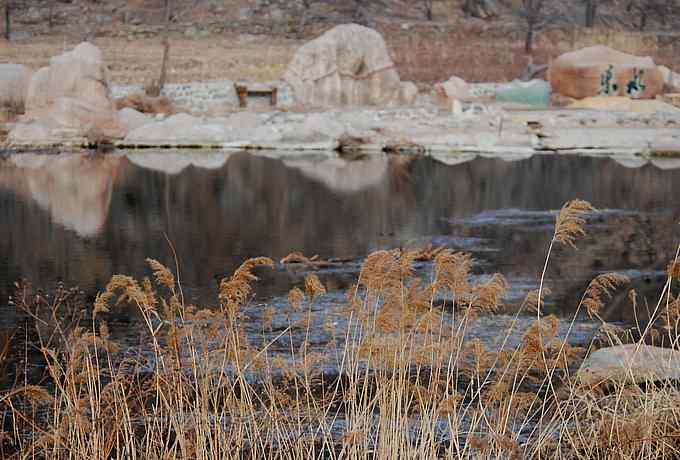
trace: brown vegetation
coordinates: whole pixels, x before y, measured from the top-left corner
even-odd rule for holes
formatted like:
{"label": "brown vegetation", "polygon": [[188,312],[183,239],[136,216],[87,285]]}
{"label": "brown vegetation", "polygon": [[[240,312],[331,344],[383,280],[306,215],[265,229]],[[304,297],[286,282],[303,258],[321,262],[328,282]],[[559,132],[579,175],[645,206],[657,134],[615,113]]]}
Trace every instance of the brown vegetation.
{"label": "brown vegetation", "polygon": [[[49,372],[46,385],[20,384],[0,395],[0,405],[12,415],[5,420],[0,455],[4,458],[106,459],[111,458],[442,458],[664,458],[678,453],[680,394],[676,387],[621,387],[609,391],[581,386],[572,373],[585,351],[570,344],[568,336],[558,334],[557,317],[539,315],[516,346],[503,339],[498,349],[489,349],[465,335],[476,318],[496,312],[508,283],[499,274],[476,284],[470,279],[471,259],[466,254],[428,248],[424,251],[379,251],[367,257],[355,286],[348,289],[344,327],[326,320],[314,308],[327,291],[317,276],[307,275],[303,289],[295,288],[289,294],[290,311],[262,307],[263,327],[260,339],[244,334],[247,324],[243,309],[253,296],[254,269],[274,264],[270,258],[248,259],[232,276],[221,280],[217,307],[200,309],[185,302],[179,277],[156,260],[148,259],[152,277],[140,281],[116,274],[86,312],[75,300],[78,292],[63,290],[50,297],[24,286],[18,290],[18,303],[35,322],[35,339]],[[125,305],[134,306],[147,328],[143,353],[124,353],[111,338],[106,314]],[[583,229],[582,212],[593,207],[575,200],[564,207],[555,232],[555,240],[571,245]],[[590,284],[580,303],[595,315],[609,291],[626,279],[618,275],[601,275]],[[320,328],[332,336],[332,348],[316,352],[310,342],[312,328]],[[432,280],[415,279],[413,263],[418,258],[434,259]],[[665,324],[678,324],[677,300],[663,312]],[[444,298],[456,304],[451,313],[438,309],[434,300]],[[535,291],[527,297],[525,308],[539,307],[541,294]],[[669,267],[669,285],[677,273],[677,259]],[[274,319],[287,318],[287,327],[273,329]],[[517,327],[516,316],[508,327],[508,338]]]}

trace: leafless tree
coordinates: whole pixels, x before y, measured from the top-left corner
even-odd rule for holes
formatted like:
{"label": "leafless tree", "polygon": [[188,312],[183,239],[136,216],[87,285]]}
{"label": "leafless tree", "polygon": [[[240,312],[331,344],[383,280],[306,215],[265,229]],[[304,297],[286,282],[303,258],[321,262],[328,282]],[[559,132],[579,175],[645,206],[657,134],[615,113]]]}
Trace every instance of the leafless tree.
{"label": "leafless tree", "polygon": [[297,29],[298,29],[298,35],[303,36],[306,24],[311,8],[312,0],[300,0],[301,11],[300,18]]}
{"label": "leafless tree", "polygon": [[365,10],[365,5],[366,7],[367,0],[354,0],[354,4],[353,21],[358,24],[365,25],[368,23],[367,18],[367,14]]}
{"label": "leafless tree", "polygon": [[522,15],[525,19],[527,24],[527,29],[525,43],[525,53],[532,53],[535,32],[542,24],[544,19],[543,14],[544,12],[545,0],[523,0]]}
{"label": "leafless tree", "polygon": [[490,0],[465,0],[463,4],[463,11],[466,16],[471,17],[475,17],[483,19],[489,19],[493,17],[497,16],[497,14],[494,6]]}
{"label": "leafless tree", "polygon": [[428,21],[432,21],[433,19],[433,0],[420,0],[422,1],[422,5],[425,15],[425,16]]}
{"label": "leafless tree", "polygon": [[639,15],[639,21],[638,26],[641,31],[647,27],[648,19],[652,17],[657,17],[663,25],[667,24],[669,18],[674,15],[679,13],[680,7],[678,4],[677,0],[629,0],[626,9],[629,13],[633,13]]}
{"label": "leafless tree", "polygon": [[5,0],[4,8],[5,16],[5,37],[8,42],[11,38],[11,17],[13,4],[12,0]]}
{"label": "leafless tree", "polygon": [[585,11],[585,26],[589,28],[593,27],[595,23],[597,16],[597,11],[599,0],[586,0],[585,2],[586,6]]}

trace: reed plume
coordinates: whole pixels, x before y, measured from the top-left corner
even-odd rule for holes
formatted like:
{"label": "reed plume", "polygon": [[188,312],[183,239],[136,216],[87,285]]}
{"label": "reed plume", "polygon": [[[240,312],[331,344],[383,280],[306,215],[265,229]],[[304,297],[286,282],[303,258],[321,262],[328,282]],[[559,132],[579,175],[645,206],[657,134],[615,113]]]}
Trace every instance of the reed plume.
{"label": "reed plume", "polygon": [[576,237],[585,235],[584,226],[586,222],[583,215],[596,210],[589,202],[582,200],[573,200],[566,203],[562,208],[557,216],[555,228],[554,239],[557,242],[575,248]]}
{"label": "reed plume", "polygon": [[305,277],[305,291],[308,296],[314,297],[326,294],[326,290],[323,284],[315,274],[310,274]]}
{"label": "reed plume", "polygon": [[165,266],[158,261],[151,258],[147,258],[146,261],[152,270],[157,283],[165,286],[169,289],[174,292],[175,288],[175,278],[173,273]]}
{"label": "reed plume", "polygon": [[251,271],[258,266],[273,266],[273,260],[265,257],[247,259],[233,274],[230,278],[221,279],[219,291],[219,299],[229,310],[235,312],[250,299],[252,292],[252,288],[251,283],[259,279]]}
{"label": "reed plume", "polygon": [[605,273],[597,276],[590,282],[582,298],[580,305],[586,308],[588,315],[592,318],[597,317],[606,300],[612,297],[613,293],[617,288],[630,282],[630,279],[625,275],[617,273]]}

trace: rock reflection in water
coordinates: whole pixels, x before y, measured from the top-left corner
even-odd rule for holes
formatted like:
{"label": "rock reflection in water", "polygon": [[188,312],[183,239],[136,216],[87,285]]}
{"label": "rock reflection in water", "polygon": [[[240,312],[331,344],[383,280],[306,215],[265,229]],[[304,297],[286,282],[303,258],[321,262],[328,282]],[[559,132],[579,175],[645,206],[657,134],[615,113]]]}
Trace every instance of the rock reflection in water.
{"label": "rock reflection in water", "polygon": [[[262,156],[248,153],[120,152],[106,156],[85,154],[56,156],[18,155],[0,158],[0,303],[5,306],[13,281],[23,277],[49,289],[59,279],[82,288],[91,295],[103,287],[113,273],[124,273],[139,277],[147,274],[144,257],[153,257],[174,266],[164,235],[170,237],[179,255],[183,285],[191,301],[213,304],[217,278],[232,271],[245,258],[264,254],[278,259],[295,250],[328,258],[358,259],[378,248],[396,247],[430,239],[473,252],[484,272],[499,271],[527,285],[537,278],[550,236],[553,213],[564,201],[575,198],[587,199],[599,208],[612,210],[593,219],[578,251],[557,251],[549,276],[554,291],[560,292],[565,310],[594,273],[606,270],[637,270],[644,275],[663,269],[674,248],[680,205],[680,169],[662,169],[654,164],[641,164],[594,158],[536,156],[515,161],[466,156],[446,156],[439,161],[432,158],[377,157],[349,162],[334,156]],[[259,295],[282,295],[300,276],[281,269],[264,273]],[[359,264],[322,274],[323,280],[339,290],[350,282]],[[483,241],[483,247],[469,246],[469,241]]]}
{"label": "rock reflection in water", "polygon": [[121,159],[113,156],[93,156],[86,154],[70,154],[55,156],[31,154],[16,154],[9,157],[0,170],[0,187],[5,187],[12,190],[18,195],[37,204],[42,210],[46,211],[57,224],[74,231],[81,237],[94,237],[101,231],[107,218],[111,197],[113,182],[116,176]]}

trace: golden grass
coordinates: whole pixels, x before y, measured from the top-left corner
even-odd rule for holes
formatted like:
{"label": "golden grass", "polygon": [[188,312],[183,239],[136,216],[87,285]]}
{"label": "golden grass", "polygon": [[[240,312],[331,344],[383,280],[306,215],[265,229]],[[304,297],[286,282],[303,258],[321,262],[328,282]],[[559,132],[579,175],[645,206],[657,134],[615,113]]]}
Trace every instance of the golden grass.
{"label": "golden grass", "polygon": [[[168,66],[167,83],[184,83],[196,81],[223,80],[234,80],[269,81],[281,78],[294,53],[302,42],[281,38],[258,38],[242,40],[239,35],[225,34],[199,40],[190,40],[182,38],[172,39]],[[111,84],[145,84],[159,77],[163,50],[160,38],[141,38],[130,40],[120,38],[100,37],[94,43],[101,49],[109,69]],[[24,64],[36,70],[49,64],[50,58],[73,48],[79,43],[73,36],[36,37],[29,42],[12,42],[0,41],[0,53],[5,61]]]}
{"label": "golden grass", "polygon": [[[418,279],[412,263],[424,254],[405,250],[379,251],[367,256],[355,285],[347,290],[347,306],[343,318],[327,318],[317,313],[327,289],[314,273],[288,294],[289,306],[261,307],[262,333],[258,338],[243,311],[254,295],[255,272],[273,264],[270,258],[252,258],[219,284],[218,306],[201,309],[185,304],[178,275],[154,259],[147,259],[152,276],[141,281],[117,274],[97,297],[89,315],[74,320],[77,311],[65,290],[51,301],[25,287],[19,291],[18,302],[36,321],[37,340],[50,377],[44,385],[22,384],[0,395],[0,403],[8,412],[0,442],[2,458],[75,459],[221,459],[244,458],[282,459],[509,458],[676,458],[680,448],[680,393],[674,386],[595,388],[581,386],[573,371],[587,351],[569,344],[569,334],[558,333],[558,317],[540,315],[540,304],[548,289],[532,291],[508,326],[507,334],[493,350],[467,334],[479,317],[499,311],[508,282],[498,273],[476,283],[470,274],[472,259],[466,254],[428,248],[426,258],[434,259],[431,279]],[[136,308],[146,325],[145,354],[120,353],[120,346],[112,340],[106,318],[111,311],[128,305]],[[558,216],[554,240],[571,247],[586,225],[584,212],[593,208],[583,202],[570,202]],[[625,277],[606,273],[595,278],[585,290],[580,306],[594,317]],[[657,313],[668,327],[679,323],[678,299],[669,295],[677,272],[677,257],[668,270],[667,299]],[[518,317],[538,309],[538,318],[523,330],[518,330]],[[312,341],[320,332],[331,337],[323,350],[315,349]],[[44,317],[53,322],[49,336],[38,326]],[[440,308],[441,301],[454,306],[450,312]],[[519,334],[520,340],[513,345],[510,336]]]}

